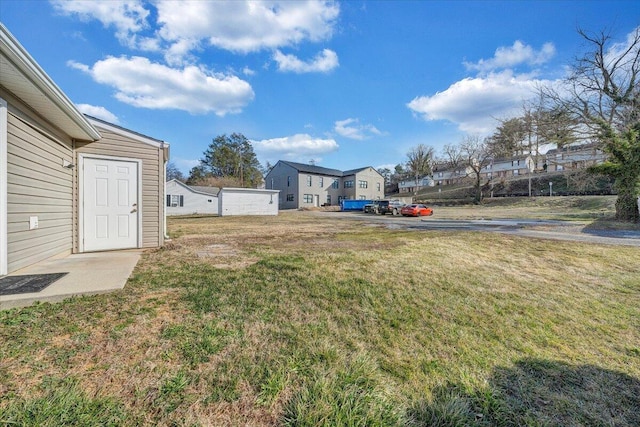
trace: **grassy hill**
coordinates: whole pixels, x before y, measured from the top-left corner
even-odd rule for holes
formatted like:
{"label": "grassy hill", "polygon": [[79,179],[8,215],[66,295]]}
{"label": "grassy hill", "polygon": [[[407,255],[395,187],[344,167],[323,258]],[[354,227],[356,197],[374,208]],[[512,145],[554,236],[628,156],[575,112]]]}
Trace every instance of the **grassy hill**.
{"label": "grassy hill", "polygon": [[[589,174],[585,171],[570,171],[539,174],[534,174],[530,176],[517,177],[501,180],[495,180],[490,184],[483,184],[483,193],[485,199],[504,197],[520,197],[529,195],[529,180],[531,180],[531,196],[549,196],[551,187],[553,195],[608,195],[615,194],[612,180],[605,176]],[[473,180],[469,178],[466,182],[454,185],[429,187],[422,187],[415,199],[430,204],[449,203],[467,203],[473,200],[475,192]]]}

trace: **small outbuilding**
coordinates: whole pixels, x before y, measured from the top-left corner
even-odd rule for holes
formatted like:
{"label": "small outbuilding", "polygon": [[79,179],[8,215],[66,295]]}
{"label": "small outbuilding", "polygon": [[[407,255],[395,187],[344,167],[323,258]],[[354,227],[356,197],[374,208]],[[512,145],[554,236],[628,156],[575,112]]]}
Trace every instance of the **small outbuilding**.
{"label": "small outbuilding", "polygon": [[221,190],[217,187],[199,186],[191,186],[174,179],[165,183],[166,191],[166,212],[168,216],[179,215],[204,214],[218,214],[218,194]]}
{"label": "small outbuilding", "polygon": [[248,188],[222,188],[218,195],[218,216],[245,215],[278,215],[278,204],[279,190],[254,189]]}

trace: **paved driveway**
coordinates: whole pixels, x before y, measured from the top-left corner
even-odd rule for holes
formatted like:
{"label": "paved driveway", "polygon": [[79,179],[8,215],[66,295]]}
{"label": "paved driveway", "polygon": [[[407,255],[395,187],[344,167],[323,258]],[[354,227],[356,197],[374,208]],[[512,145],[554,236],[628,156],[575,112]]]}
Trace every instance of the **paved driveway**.
{"label": "paved driveway", "polygon": [[640,231],[630,230],[591,229],[575,222],[546,220],[524,219],[459,220],[448,220],[438,219],[437,216],[416,218],[410,218],[398,216],[365,214],[358,212],[318,212],[318,214],[331,216],[345,220],[361,221],[366,223],[386,226],[391,229],[444,230],[458,230],[496,232],[526,237],[587,242],[602,244],[632,246],[640,247]]}

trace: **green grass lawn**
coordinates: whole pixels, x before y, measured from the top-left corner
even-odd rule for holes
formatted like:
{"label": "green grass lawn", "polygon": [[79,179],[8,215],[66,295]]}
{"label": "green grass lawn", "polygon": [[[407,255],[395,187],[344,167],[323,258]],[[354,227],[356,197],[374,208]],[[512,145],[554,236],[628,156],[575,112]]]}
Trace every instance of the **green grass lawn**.
{"label": "green grass lawn", "polygon": [[0,425],[57,426],[61,425],[450,426],[640,426],[640,249],[531,239],[487,233],[398,231],[301,212],[286,212],[276,217],[172,218],[169,225],[173,240],[162,249],[146,252],[123,291],[0,312]]}

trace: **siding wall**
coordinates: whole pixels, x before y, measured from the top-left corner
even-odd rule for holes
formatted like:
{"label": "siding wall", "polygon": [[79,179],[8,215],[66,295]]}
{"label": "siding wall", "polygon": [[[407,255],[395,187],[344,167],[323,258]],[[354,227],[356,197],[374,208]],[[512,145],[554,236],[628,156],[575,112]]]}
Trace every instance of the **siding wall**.
{"label": "siding wall", "polygon": [[[160,247],[164,242],[164,184],[163,179],[164,171],[163,154],[162,149],[126,137],[95,125],[100,132],[103,138],[99,141],[88,144],[76,144],[76,153],[81,154],[91,154],[115,157],[138,159],[142,160],[142,194],[140,195],[142,220],[142,247]],[[74,237],[79,235],[78,211],[77,207],[74,211]],[[78,183],[79,175],[76,174],[74,182],[75,186],[74,194],[78,195]],[[76,237],[73,250],[78,251],[79,244]],[[78,204],[77,196],[73,203]]]}
{"label": "siding wall", "polygon": [[[353,194],[352,198],[359,199],[363,198],[369,200],[375,200],[384,198],[384,179],[377,171],[372,168],[368,168],[359,172],[354,176],[353,174],[343,179],[354,179],[354,192],[349,194]],[[367,188],[360,188],[359,183],[361,181],[367,181]],[[380,187],[378,191],[378,183]]]}
{"label": "siding wall", "polygon": [[222,216],[243,215],[278,215],[278,191],[254,189],[222,188],[219,194],[219,206],[218,215]]}
{"label": "siding wall", "polygon": [[[280,190],[279,197],[279,209],[295,209],[302,205],[298,188],[298,171],[291,167],[282,163],[278,162],[267,175],[265,181],[265,185],[267,189],[273,189]],[[294,194],[294,200],[288,202],[286,198],[288,194]],[[290,186],[287,185],[287,176],[291,177]]]}
{"label": "siding wall", "polygon": [[183,195],[183,206],[174,207],[168,206],[166,208],[167,215],[179,215],[202,214],[218,214],[218,197],[211,195],[196,193],[173,181],[166,182],[166,192],[167,196],[172,195]]}
{"label": "siding wall", "polygon": [[[73,229],[72,224],[73,197],[72,170],[62,167],[63,161],[72,162],[72,141],[62,136],[35,117],[24,113],[10,104],[8,113],[7,178],[7,225],[8,273],[14,271],[53,256],[64,253],[71,253]],[[38,216],[38,229],[29,230],[29,220],[31,216]]]}

